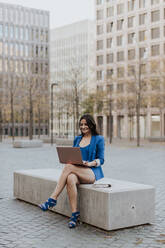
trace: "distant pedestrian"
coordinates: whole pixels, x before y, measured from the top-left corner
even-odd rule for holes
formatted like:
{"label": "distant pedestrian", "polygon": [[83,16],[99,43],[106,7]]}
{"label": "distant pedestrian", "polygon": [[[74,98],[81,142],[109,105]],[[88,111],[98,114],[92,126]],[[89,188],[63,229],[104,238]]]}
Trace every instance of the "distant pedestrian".
{"label": "distant pedestrian", "polygon": [[58,197],[66,185],[72,212],[72,215],[68,224],[70,228],[76,227],[80,214],[77,208],[77,185],[82,184],[91,184],[100,179],[104,177],[104,175],[101,166],[104,162],[104,140],[103,136],[99,135],[96,128],[96,123],[91,115],[86,114],[81,117],[79,123],[79,127],[82,135],[77,136],[74,140],[73,147],[80,147],[81,152],[83,161],[85,166],[79,166],[71,164],[66,164],[63,170],[59,180],[56,187],[54,191],[48,200],[44,203],[38,206],[44,211],[46,211],[50,208],[56,206]]}

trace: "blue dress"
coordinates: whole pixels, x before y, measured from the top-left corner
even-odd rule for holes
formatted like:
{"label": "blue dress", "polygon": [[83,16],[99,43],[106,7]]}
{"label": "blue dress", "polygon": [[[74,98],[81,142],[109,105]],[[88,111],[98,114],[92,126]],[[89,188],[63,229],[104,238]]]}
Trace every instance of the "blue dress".
{"label": "blue dress", "polygon": [[[82,157],[83,160],[85,161],[89,161],[89,150],[90,144],[84,147],[80,147],[79,145],[81,151]],[[94,167],[90,167],[90,168],[93,172],[95,176],[95,179],[98,180],[104,177],[104,175],[101,170],[101,173],[99,169],[98,171],[98,167],[92,166]]]}

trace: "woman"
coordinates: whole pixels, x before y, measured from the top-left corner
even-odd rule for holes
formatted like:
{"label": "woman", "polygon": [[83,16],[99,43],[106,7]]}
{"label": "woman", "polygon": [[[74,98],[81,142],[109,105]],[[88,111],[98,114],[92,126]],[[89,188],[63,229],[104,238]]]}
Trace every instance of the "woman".
{"label": "woman", "polygon": [[81,117],[79,123],[80,130],[82,135],[77,136],[74,141],[74,147],[80,147],[82,155],[82,158],[84,162],[84,166],[79,166],[70,164],[66,164],[65,168],[63,170],[59,180],[56,187],[54,191],[48,200],[44,203],[38,206],[44,211],[45,211],[53,207],[57,204],[57,199],[60,194],[67,184],[67,191],[69,198],[71,208],[72,212],[72,215],[69,222],[69,227],[71,228],[76,227],[77,222],[80,215],[80,213],[77,209],[77,185],[82,184],[92,184],[96,181],[104,177],[104,175],[101,166],[104,162],[104,138],[98,134],[96,128],[96,124],[92,116],[86,114]]}

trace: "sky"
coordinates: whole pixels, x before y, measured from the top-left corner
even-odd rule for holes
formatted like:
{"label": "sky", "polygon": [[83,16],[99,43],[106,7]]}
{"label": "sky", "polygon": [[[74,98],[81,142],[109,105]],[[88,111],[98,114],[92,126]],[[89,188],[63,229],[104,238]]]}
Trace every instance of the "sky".
{"label": "sky", "polygon": [[94,19],[94,0],[43,0],[3,0],[0,2],[15,4],[33,8],[41,9],[50,11],[50,29],[54,28],[69,24],[86,19]]}

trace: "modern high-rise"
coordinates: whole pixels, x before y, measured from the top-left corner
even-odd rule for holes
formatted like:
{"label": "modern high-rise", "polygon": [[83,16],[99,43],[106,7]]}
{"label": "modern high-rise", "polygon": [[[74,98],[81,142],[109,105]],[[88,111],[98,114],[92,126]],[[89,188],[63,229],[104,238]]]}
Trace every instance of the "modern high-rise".
{"label": "modern high-rise", "polygon": [[11,102],[12,100],[11,95],[13,96],[14,108],[15,135],[24,136],[28,135],[29,129],[29,103],[30,105],[29,97],[31,93],[31,102],[33,106],[33,134],[48,134],[48,119],[49,121],[48,109],[45,104],[48,102],[49,94],[49,12],[42,10],[24,7],[23,6],[0,3],[0,85],[2,97],[1,100],[2,106],[1,110],[2,114],[3,128],[3,135],[12,135],[11,118]]}
{"label": "modern high-rise", "polygon": [[[51,83],[55,83],[59,84],[54,88],[54,134],[62,136],[73,136],[74,124],[75,122],[73,112],[74,107],[76,113],[76,100],[80,102],[85,96],[95,88],[95,83],[94,79],[95,75],[95,25],[94,21],[85,20],[78,22],[74,23],[51,30],[50,35],[50,79]],[[79,107],[79,112],[81,112],[83,108]]]}
{"label": "modern high-rise", "polygon": [[[110,101],[113,126],[113,137],[136,137],[136,101],[140,92],[141,101],[140,116],[140,135],[144,138],[152,136],[165,136],[165,86],[164,82],[165,70],[165,0],[95,0],[96,14],[96,66],[97,90],[107,90]],[[106,138],[109,134],[109,118],[110,114],[102,111],[96,115],[100,130]],[[133,105],[131,108],[131,100]]]}

